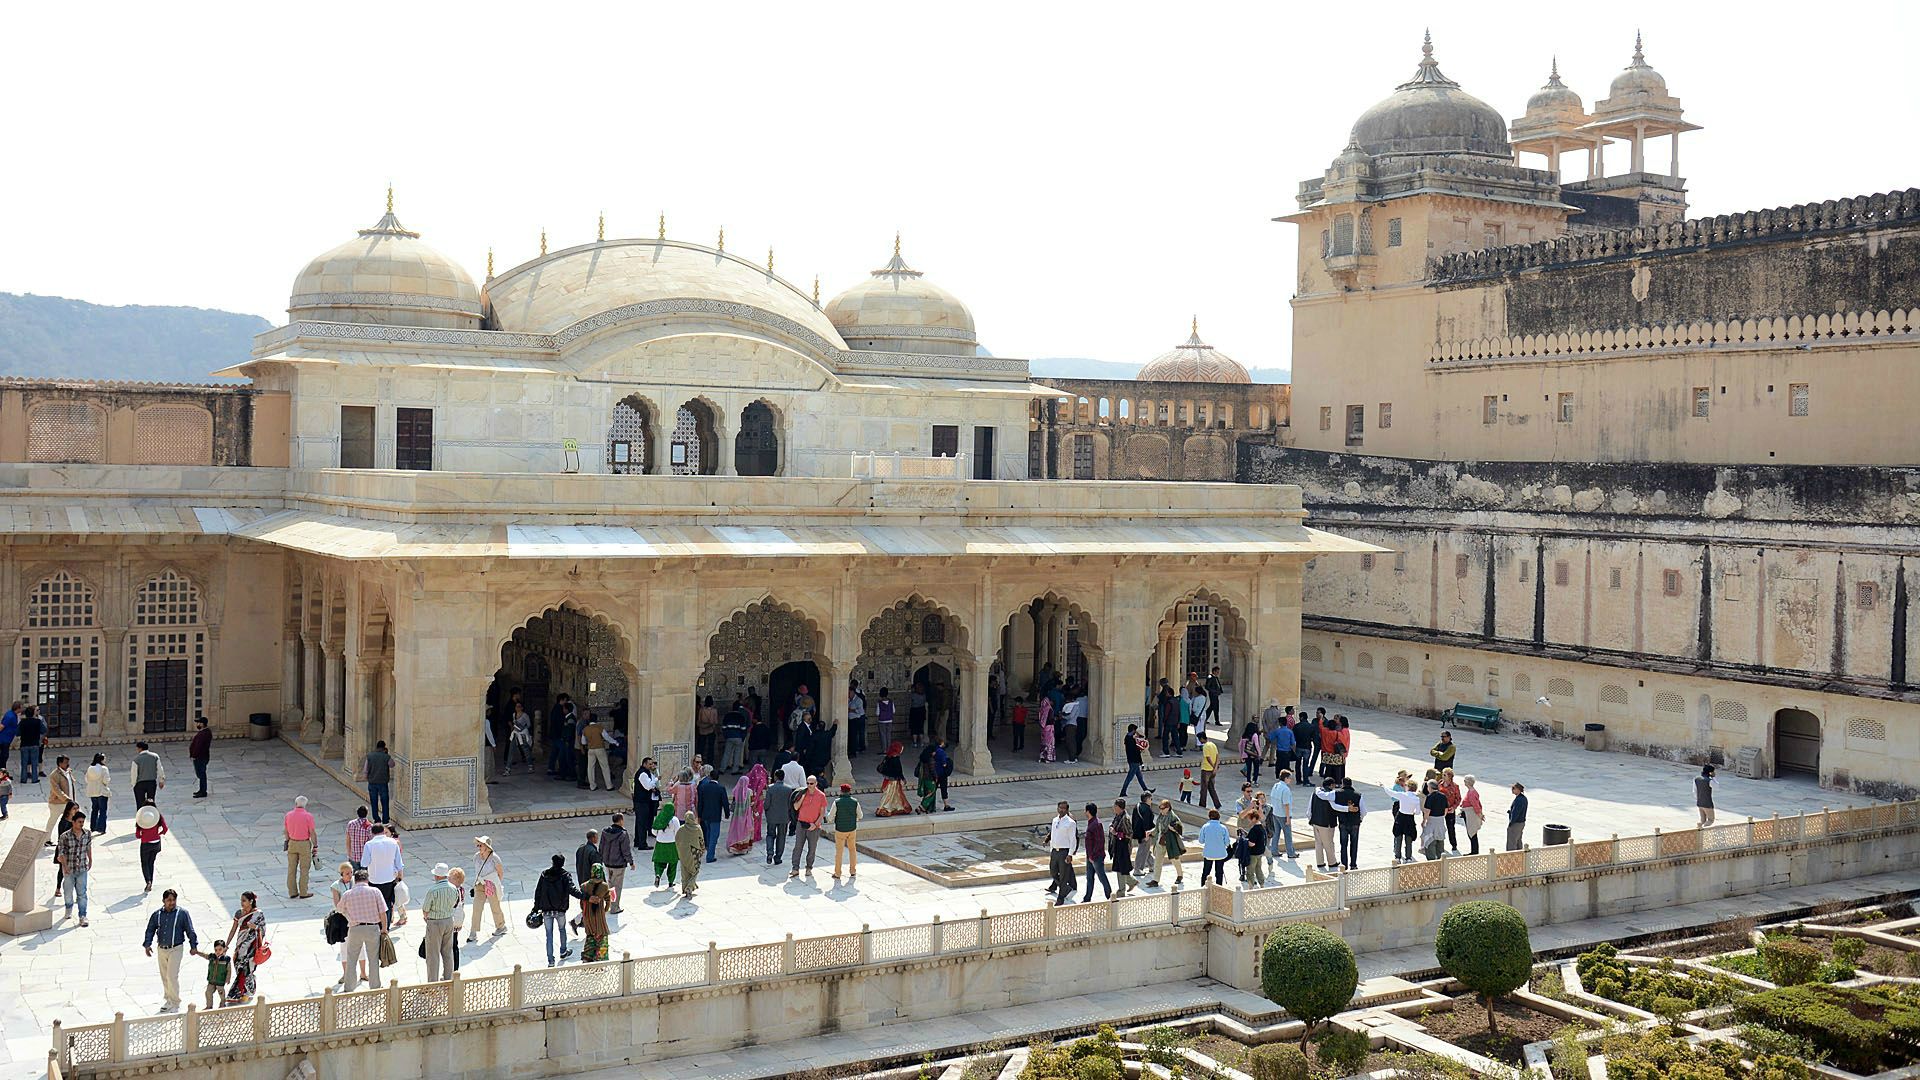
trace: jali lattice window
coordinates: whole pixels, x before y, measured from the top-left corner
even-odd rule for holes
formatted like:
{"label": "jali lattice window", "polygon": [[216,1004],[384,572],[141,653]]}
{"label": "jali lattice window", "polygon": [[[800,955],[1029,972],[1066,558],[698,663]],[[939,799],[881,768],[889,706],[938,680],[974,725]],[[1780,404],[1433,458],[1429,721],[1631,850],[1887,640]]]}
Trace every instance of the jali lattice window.
{"label": "jali lattice window", "polygon": [[164,404],[141,408],[135,415],[134,454],[137,463],[164,465],[208,465],[212,463],[213,423],[210,413],[204,407],[188,404]]}
{"label": "jali lattice window", "polygon": [[93,591],[87,584],[66,571],[62,570],[44,579],[34,588],[29,597],[27,625],[29,629],[88,627],[94,626],[95,604]]}
{"label": "jali lattice window", "polygon": [[28,415],[28,461],[37,462],[74,463],[96,463],[103,460],[105,451],[106,419],[104,410],[83,402],[45,402],[33,406]]}

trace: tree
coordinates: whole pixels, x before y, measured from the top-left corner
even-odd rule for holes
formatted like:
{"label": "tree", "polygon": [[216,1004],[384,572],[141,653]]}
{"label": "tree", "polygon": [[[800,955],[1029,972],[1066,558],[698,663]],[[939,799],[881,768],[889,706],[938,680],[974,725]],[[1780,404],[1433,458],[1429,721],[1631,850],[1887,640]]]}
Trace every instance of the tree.
{"label": "tree", "polygon": [[1261,953],[1261,985],[1265,996],[1305,1024],[1300,1044],[1304,1053],[1309,1035],[1318,1024],[1348,1007],[1360,978],[1353,951],[1343,939],[1320,926],[1309,924],[1288,924],[1269,934]]}
{"label": "tree", "polygon": [[1473,901],[1451,907],[1442,919],[1436,940],[1436,957],[1443,970],[1482,998],[1487,1010],[1490,1032],[1497,1034],[1497,1020],[1494,1009],[1496,999],[1525,985],[1531,972],[1533,954],[1524,917],[1510,905],[1490,901]]}

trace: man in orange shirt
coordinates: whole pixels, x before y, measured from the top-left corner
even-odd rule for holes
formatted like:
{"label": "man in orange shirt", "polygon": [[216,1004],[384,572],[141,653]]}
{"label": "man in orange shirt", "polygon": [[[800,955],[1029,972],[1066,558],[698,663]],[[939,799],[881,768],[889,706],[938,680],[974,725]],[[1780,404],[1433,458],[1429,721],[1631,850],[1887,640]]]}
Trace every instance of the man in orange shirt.
{"label": "man in orange shirt", "polygon": [[307,801],[303,795],[295,799],[294,806],[283,818],[283,847],[287,856],[287,893],[290,898],[310,897],[309,886],[309,871],[313,856],[315,836],[315,821],[311,813],[305,809]]}

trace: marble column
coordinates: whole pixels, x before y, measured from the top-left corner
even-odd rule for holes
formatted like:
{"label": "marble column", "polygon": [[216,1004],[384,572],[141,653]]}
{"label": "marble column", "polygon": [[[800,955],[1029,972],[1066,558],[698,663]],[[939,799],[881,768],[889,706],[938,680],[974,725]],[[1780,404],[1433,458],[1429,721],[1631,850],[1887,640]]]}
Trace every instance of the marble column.
{"label": "marble column", "polygon": [[373,726],[380,666],[377,658],[361,657],[356,663],[354,673],[354,706],[350,719],[342,726],[340,754],[350,775],[358,778],[364,775],[364,758],[371,745],[367,737]]}
{"label": "marble column", "polygon": [[321,662],[319,643],[312,637],[303,633],[301,637],[303,650],[304,672],[302,681],[303,711],[303,725],[300,735],[302,740],[310,743],[319,741],[324,733],[323,705],[321,694]]}
{"label": "marble column", "polygon": [[115,628],[103,630],[103,681],[107,690],[103,697],[99,714],[100,729],[103,734],[135,733],[143,728],[139,716],[128,716],[126,712],[128,673],[127,641],[128,630]]}
{"label": "marble column", "polygon": [[851,665],[821,664],[822,687],[816,698],[824,720],[834,731],[831,764],[833,785],[852,781],[852,768],[848,752],[846,721],[848,679],[853,675]]}
{"label": "marble column", "polygon": [[323,712],[322,746],[326,741],[335,739],[344,740],[345,710],[345,676],[344,659],[338,647],[329,644],[322,647],[323,674],[322,679],[324,697]]}
{"label": "marble column", "polygon": [[1118,681],[1114,658],[1103,650],[1083,644],[1082,651],[1086,659],[1089,688],[1088,747],[1083,757],[1088,761],[1115,764],[1125,761],[1121,754],[1123,730],[1117,726],[1119,714],[1114,689]]}
{"label": "marble column", "polygon": [[959,705],[962,722],[960,745],[952,748],[956,770],[977,777],[995,775],[987,736],[987,713],[989,698],[990,661],[974,660],[961,662],[961,683],[956,689],[960,695]]}
{"label": "marble column", "polygon": [[13,631],[0,632],[0,707],[12,702],[18,692],[19,682],[15,674],[16,668],[16,659],[19,650],[20,634]]}
{"label": "marble column", "polygon": [[298,735],[303,733],[306,714],[301,694],[302,645],[298,629],[290,627],[283,631],[282,654],[283,652],[280,727],[282,731]]}

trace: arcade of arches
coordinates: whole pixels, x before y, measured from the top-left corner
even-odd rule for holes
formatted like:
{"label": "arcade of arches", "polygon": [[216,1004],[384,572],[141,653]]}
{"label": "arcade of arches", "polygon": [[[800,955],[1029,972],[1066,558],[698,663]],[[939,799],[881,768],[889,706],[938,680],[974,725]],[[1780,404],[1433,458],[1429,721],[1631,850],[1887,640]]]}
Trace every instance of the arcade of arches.
{"label": "arcade of arches", "polygon": [[608,473],[626,475],[652,474],[768,476],[781,474],[783,459],[779,417],[772,406],[762,400],[753,401],[742,409],[730,439],[719,408],[700,398],[689,399],[674,409],[671,427],[662,427],[656,407],[636,393],[616,402],[608,431],[605,460]]}

